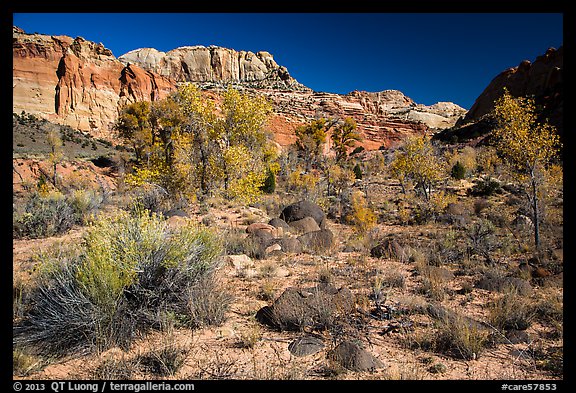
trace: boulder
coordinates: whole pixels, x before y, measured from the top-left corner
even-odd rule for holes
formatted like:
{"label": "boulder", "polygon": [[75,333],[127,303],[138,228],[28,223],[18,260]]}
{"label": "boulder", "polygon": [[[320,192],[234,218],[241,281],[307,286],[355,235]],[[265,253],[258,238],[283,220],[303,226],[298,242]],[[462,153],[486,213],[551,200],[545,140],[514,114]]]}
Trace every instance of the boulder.
{"label": "boulder", "polygon": [[384,239],[381,243],[377,245],[370,250],[370,256],[377,258],[394,259],[400,261],[404,261],[407,256],[403,248],[396,239],[388,237]]}
{"label": "boulder", "polygon": [[307,327],[316,328],[323,328],[330,325],[339,316],[352,312],[355,304],[353,295],[350,290],[344,287],[336,288],[329,284],[321,284],[316,287],[308,288],[289,287],[269,306],[262,307],[256,314],[256,319],[261,323],[280,330],[300,330]]}
{"label": "boulder", "polygon": [[224,258],[224,262],[228,265],[230,265],[234,267],[239,270],[242,270],[248,267],[253,267],[254,263],[252,259],[248,256],[244,254],[240,254],[238,255],[226,255]]}
{"label": "boulder", "polygon": [[520,278],[514,277],[499,277],[487,275],[476,283],[475,287],[478,288],[494,292],[503,292],[508,289],[512,288],[516,290],[520,296],[529,296],[533,293],[533,289],[528,281]]}
{"label": "boulder", "polygon": [[325,215],[321,208],[318,205],[306,200],[303,200],[287,206],[281,211],[280,218],[281,219],[288,223],[300,220],[306,217],[312,217],[316,221],[320,228],[325,228],[326,219]]}
{"label": "boulder", "polygon": [[384,367],[383,362],[376,358],[366,350],[361,348],[355,343],[348,341],[343,341],[332,350],[327,353],[327,358],[335,362],[348,370],[361,372],[366,371],[372,372]]}
{"label": "boulder", "polygon": [[286,232],[290,231],[292,228],[283,220],[279,218],[273,218],[267,223],[270,225],[276,228],[281,228]]}
{"label": "boulder", "polygon": [[306,335],[297,338],[289,344],[288,349],[294,356],[301,357],[310,355],[318,352],[323,349],[325,345],[320,337],[311,335]]}
{"label": "boulder", "polygon": [[259,222],[255,223],[253,223],[247,226],[246,231],[246,232],[250,234],[255,232],[258,231],[266,231],[270,233],[271,235],[275,235],[276,233],[276,228],[273,226],[265,223]]}
{"label": "boulder", "polygon": [[295,233],[300,234],[304,234],[310,232],[318,231],[321,229],[315,220],[311,217],[305,217],[299,220],[290,222],[289,225],[294,231]]}
{"label": "boulder", "polygon": [[301,243],[297,238],[288,237],[284,237],[280,239],[277,239],[281,247],[283,252],[290,253],[294,253],[298,254],[303,252],[303,247]]}
{"label": "boulder", "polygon": [[302,235],[297,238],[300,242],[305,250],[313,252],[317,252],[328,251],[333,247],[334,243],[334,237],[332,232],[328,229],[323,229],[321,230],[307,233]]}

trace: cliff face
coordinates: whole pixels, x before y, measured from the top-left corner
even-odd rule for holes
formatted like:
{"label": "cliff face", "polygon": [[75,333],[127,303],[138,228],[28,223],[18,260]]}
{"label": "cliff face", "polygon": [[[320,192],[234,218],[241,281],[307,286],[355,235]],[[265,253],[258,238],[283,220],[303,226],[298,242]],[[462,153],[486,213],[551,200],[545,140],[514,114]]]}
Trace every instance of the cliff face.
{"label": "cliff face", "polygon": [[270,53],[262,51],[256,53],[213,46],[208,47],[200,46],[187,46],[175,49],[165,53],[152,48],[145,48],[134,50],[123,55],[118,58],[124,64],[136,64],[145,69],[160,75],[172,78],[181,82],[241,83],[244,87],[259,88],[270,88],[282,90],[295,90],[306,91],[311,90],[297,82],[291,75],[286,68],[278,65]]}
{"label": "cliff face", "polygon": [[549,119],[552,124],[562,133],[563,104],[563,46],[558,49],[550,48],[542,55],[536,58],[533,63],[527,60],[522,61],[518,66],[505,70],[495,77],[480,95],[464,118],[462,123],[474,121],[489,113],[494,107],[494,103],[502,94],[505,86],[513,97],[534,96],[537,105],[543,108],[542,116]]}
{"label": "cliff face", "polygon": [[355,120],[363,140],[360,144],[370,151],[382,147],[391,147],[399,143],[409,136],[430,133],[439,126],[452,126],[459,118],[465,114],[466,110],[453,103],[440,103],[430,106],[419,105],[401,92],[393,89],[379,92],[354,91],[346,95],[317,92],[284,92],[262,91],[274,104],[275,119],[271,126],[281,144],[293,143],[295,139],[294,130],[297,126],[318,117],[341,118],[351,117]]}
{"label": "cliff face", "polygon": [[82,130],[91,132],[95,136],[105,137],[110,136],[110,127],[117,117],[119,107],[125,103],[140,100],[153,101],[165,96],[176,87],[175,82],[169,79],[141,69],[135,65],[126,67],[113,56],[112,52],[101,44],[87,41],[80,37],[74,39],[64,36],[50,36],[38,34],[27,34],[20,29],[13,27],[13,112],[19,113],[24,111]]}
{"label": "cliff face", "polygon": [[112,138],[111,127],[122,105],[137,101],[153,101],[164,98],[182,82],[194,82],[208,94],[216,94],[228,85],[255,94],[266,95],[274,104],[274,112],[269,127],[280,146],[294,142],[294,128],[319,116],[342,119],[346,117],[354,118],[364,139],[362,145],[368,149],[394,145],[408,136],[425,133],[452,126],[466,111],[453,103],[440,103],[430,106],[418,104],[401,92],[393,90],[372,93],[355,91],[345,95],[315,92],[296,81],[285,67],[279,66],[268,52],[253,53],[211,46],[207,48],[200,46],[178,48],[166,53],[149,48],[135,50],[116,58],[105,46],[80,38],[27,34],[14,26],[13,34],[13,112],[25,111],[90,133],[97,137]]}

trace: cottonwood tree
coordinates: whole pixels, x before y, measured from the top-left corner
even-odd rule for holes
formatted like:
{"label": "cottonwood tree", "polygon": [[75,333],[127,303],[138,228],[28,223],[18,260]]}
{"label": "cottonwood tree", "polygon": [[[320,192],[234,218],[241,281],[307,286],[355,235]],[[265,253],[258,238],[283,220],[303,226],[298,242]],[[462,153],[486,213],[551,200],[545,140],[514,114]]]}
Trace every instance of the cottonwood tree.
{"label": "cottonwood tree", "polygon": [[298,149],[302,154],[305,164],[305,168],[306,172],[310,171],[312,163],[317,162],[319,157],[321,156],[323,147],[326,142],[327,135],[327,131],[335,124],[334,120],[328,120],[323,118],[312,120],[309,124],[298,126],[295,130],[295,134],[297,138],[295,144]]}
{"label": "cottonwood tree", "polygon": [[123,107],[119,116],[115,123],[113,128],[118,132],[119,136],[132,144],[138,162],[141,162],[144,158],[146,151],[152,144],[153,139],[149,116],[150,114],[150,103],[142,101],[129,104]]}
{"label": "cottonwood tree", "polygon": [[430,201],[431,194],[433,185],[440,180],[442,172],[442,165],[435,152],[429,138],[425,136],[408,138],[391,163],[391,173],[401,181],[402,188],[405,193],[405,181],[409,179],[413,181],[417,192],[424,196],[426,201]]}
{"label": "cottonwood tree", "polygon": [[517,176],[517,181],[522,188],[531,208],[531,217],[534,227],[534,244],[538,251],[540,247],[541,197],[541,190],[546,181],[546,167],[556,158],[561,147],[558,135],[554,127],[545,122],[538,122],[534,99],[521,97],[513,98],[505,88],[503,95],[497,100],[493,111],[493,115],[497,121],[497,126],[492,133],[496,143],[497,150],[512,168]]}
{"label": "cottonwood tree", "polygon": [[349,117],[345,119],[343,123],[334,128],[331,135],[331,139],[333,142],[333,148],[336,153],[336,159],[339,163],[345,160],[348,155],[348,148],[354,147],[355,143],[361,140],[361,136],[357,130],[357,124],[354,119]]}

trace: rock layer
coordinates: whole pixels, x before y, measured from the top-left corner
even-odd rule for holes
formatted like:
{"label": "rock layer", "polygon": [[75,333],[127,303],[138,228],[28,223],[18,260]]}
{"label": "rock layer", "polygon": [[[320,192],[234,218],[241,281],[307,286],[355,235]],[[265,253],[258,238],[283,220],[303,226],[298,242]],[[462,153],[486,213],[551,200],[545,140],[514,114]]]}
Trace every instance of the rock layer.
{"label": "rock layer", "polygon": [[66,36],[50,36],[39,34],[28,34],[14,26],[13,31],[13,112],[19,113],[23,111],[88,132],[95,136],[106,137],[111,136],[111,126],[118,116],[118,110],[123,104],[140,100],[152,101],[162,98],[175,89],[177,85],[174,81],[144,70],[135,65],[127,67],[115,58],[111,51],[102,45],[78,37],[74,39]]}
{"label": "rock layer", "polygon": [[534,97],[537,105],[543,108],[542,116],[549,119],[550,123],[556,127],[561,135],[562,133],[563,105],[563,47],[556,49],[551,47],[542,55],[537,57],[533,63],[528,60],[522,61],[518,66],[507,69],[496,76],[484,90],[476,100],[474,104],[463,119],[462,124],[475,121],[492,111],[495,102],[502,94],[505,86],[513,97],[524,97],[529,96]]}
{"label": "rock layer", "polygon": [[[418,104],[398,91],[367,92],[355,91],[345,95],[312,91],[295,80],[284,66],[278,65],[270,53],[262,51],[256,53],[217,47],[190,46],[178,48],[165,53],[152,48],[137,49],[117,58],[104,45],[77,38],[26,33],[15,26],[13,32],[13,112],[19,113],[23,111],[88,132],[94,136],[113,139],[112,126],[123,104],[138,101],[153,101],[163,98],[176,89],[178,83],[191,81],[198,85],[208,96],[214,96],[228,85],[253,94],[265,95],[273,103],[274,111],[267,126],[279,145],[284,146],[294,143],[296,127],[320,116],[336,119],[351,117],[356,121],[363,141],[359,144],[369,150],[390,147],[413,135],[420,135],[453,125],[467,111],[451,103],[439,103],[429,106]],[[324,149],[329,152],[331,141],[329,137]]]}
{"label": "rock layer", "polygon": [[311,90],[299,83],[291,76],[286,68],[277,64],[270,53],[263,51],[255,53],[248,51],[237,51],[232,49],[215,46],[184,46],[165,53],[152,48],[136,49],[117,58],[124,64],[136,64],[143,68],[163,76],[171,78],[180,82],[242,83],[244,87],[310,91]]}

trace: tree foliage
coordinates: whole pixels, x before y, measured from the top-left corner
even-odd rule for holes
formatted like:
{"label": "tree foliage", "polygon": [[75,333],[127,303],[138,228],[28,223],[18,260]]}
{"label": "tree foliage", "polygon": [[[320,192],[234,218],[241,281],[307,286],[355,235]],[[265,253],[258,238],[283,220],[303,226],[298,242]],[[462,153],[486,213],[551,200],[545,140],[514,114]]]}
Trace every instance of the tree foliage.
{"label": "tree foliage", "polygon": [[513,98],[505,88],[503,95],[496,101],[493,115],[497,121],[497,126],[494,130],[493,134],[498,152],[514,170],[520,183],[528,182],[525,193],[531,207],[532,219],[534,226],[534,243],[537,249],[540,247],[540,237],[539,230],[541,218],[541,190],[546,180],[546,167],[556,158],[561,147],[558,135],[554,127],[547,123],[538,122],[535,103],[533,99],[523,97]]}
{"label": "tree foliage", "polygon": [[430,195],[432,190],[432,186],[440,179],[442,171],[442,164],[435,154],[434,149],[429,139],[425,136],[415,137],[407,139],[404,145],[398,153],[391,164],[391,173],[400,180],[403,188],[405,180],[410,180],[414,181],[416,189],[424,196],[426,200],[430,200]]}
{"label": "tree foliage", "polygon": [[344,122],[333,129],[331,137],[333,144],[333,148],[336,153],[336,158],[338,162],[340,162],[346,159],[348,155],[348,148],[354,147],[355,143],[361,140],[361,135],[356,131],[357,125],[354,119],[347,117]]}
{"label": "tree foliage", "polygon": [[295,134],[297,138],[295,145],[301,153],[306,164],[306,171],[309,171],[312,163],[317,161],[322,152],[323,147],[326,142],[327,132],[333,125],[335,121],[329,121],[323,117],[319,119],[313,120],[308,124],[300,126],[295,129]]}
{"label": "tree foliage", "polygon": [[126,183],[139,186],[146,182],[159,185],[173,196],[182,196],[192,199],[218,193],[227,198],[250,202],[258,198],[267,175],[267,169],[274,166],[273,162],[279,156],[263,130],[272,108],[270,103],[262,96],[253,97],[230,88],[224,92],[219,106],[214,99],[204,96],[198,88],[189,83],[180,86],[177,91],[165,99],[151,103],[139,102],[128,105],[124,108],[116,124],[119,134],[133,144],[137,161],[136,167]]}

